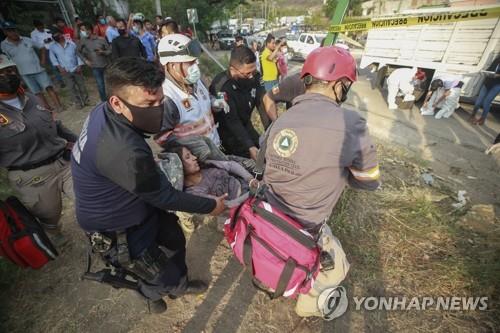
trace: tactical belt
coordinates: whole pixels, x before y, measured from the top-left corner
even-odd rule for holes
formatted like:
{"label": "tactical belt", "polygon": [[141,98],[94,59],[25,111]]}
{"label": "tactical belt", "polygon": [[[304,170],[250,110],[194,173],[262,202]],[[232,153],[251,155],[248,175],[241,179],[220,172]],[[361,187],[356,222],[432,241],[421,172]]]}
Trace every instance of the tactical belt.
{"label": "tactical belt", "polygon": [[20,166],[16,166],[8,167],[7,170],[10,171],[17,171],[19,170],[26,171],[38,168],[52,163],[59,159],[63,154],[65,150],[66,149],[63,149],[53,156],[39,162],[27,165]]}

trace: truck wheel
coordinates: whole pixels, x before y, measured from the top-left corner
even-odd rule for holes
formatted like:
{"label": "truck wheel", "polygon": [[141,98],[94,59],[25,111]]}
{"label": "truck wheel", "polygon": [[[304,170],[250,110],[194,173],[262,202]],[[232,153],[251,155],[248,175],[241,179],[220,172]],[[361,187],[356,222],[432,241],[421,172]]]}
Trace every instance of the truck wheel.
{"label": "truck wheel", "polygon": [[386,79],[386,75],[388,70],[387,66],[385,66],[377,70],[377,76],[375,82],[375,87],[381,90],[383,90],[382,89],[384,85],[384,80]]}

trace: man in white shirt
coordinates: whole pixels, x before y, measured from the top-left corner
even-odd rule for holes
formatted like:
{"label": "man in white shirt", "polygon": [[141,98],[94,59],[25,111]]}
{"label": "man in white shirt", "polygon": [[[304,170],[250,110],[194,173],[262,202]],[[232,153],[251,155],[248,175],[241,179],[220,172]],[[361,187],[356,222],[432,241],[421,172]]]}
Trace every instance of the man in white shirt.
{"label": "man in white shirt", "polygon": [[[64,82],[60,74],[54,66],[50,60],[48,53],[49,48],[54,42],[50,30],[45,28],[43,23],[39,20],[34,20],[33,24],[35,28],[31,33],[31,39],[36,47],[40,50],[40,55],[48,59],[48,64],[50,65],[50,69],[54,74],[57,81],[63,89],[65,86]],[[42,66],[44,63],[42,60]]]}
{"label": "man in white shirt", "polygon": [[[6,21],[2,23],[2,29],[7,38],[0,44],[2,52],[6,54],[9,58],[13,60],[17,67],[19,73],[31,92],[40,98],[45,107],[50,108],[43,94],[46,89],[53,102],[57,111],[62,109],[60,101],[52,85],[52,83],[44,68],[41,66],[39,57],[36,50],[36,46],[29,37],[21,37],[17,31],[16,25],[12,22]],[[46,57],[42,54],[41,59],[43,64]]]}

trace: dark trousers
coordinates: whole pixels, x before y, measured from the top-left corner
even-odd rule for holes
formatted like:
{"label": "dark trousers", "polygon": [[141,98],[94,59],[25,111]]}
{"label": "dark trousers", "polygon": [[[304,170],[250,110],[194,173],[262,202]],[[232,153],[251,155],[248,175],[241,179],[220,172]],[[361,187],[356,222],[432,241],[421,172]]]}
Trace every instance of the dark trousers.
{"label": "dark trousers", "polygon": [[94,77],[96,81],[99,94],[101,101],[104,102],[107,100],[106,96],[105,85],[104,74],[105,68],[92,68],[92,72]]}
{"label": "dark trousers", "polygon": [[85,86],[84,79],[82,73],[71,72],[67,72],[63,74],[63,78],[66,85],[69,89],[72,95],[75,104],[82,107],[88,103],[89,99],[87,91]]}
{"label": "dark trousers", "polygon": [[[161,217],[158,223],[153,226],[147,226],[144,231],[139,228],[134,230],[132,235],[127,232],[127,237],[129,244],[129,249],[138,248],[134,242],[141,242],[141,239],[150,238],[142,234],[145,232],[155,232],[153,243],[137,256],[131,250],[131,256],[135,263],[134,268],[145,267],[154,267],[155,272],[152,276],[142,279],[139,283],[140,291],[143,296],[153,301],[158,300],[167,295],[181,296],[185,291],[187,287],[187,268],[185,260],[186,254],[186,240],[181,228],[178,223],[178,219],[176,215],[171,213],[161,212]],[[134,269],[125,268],[133,272]]]}

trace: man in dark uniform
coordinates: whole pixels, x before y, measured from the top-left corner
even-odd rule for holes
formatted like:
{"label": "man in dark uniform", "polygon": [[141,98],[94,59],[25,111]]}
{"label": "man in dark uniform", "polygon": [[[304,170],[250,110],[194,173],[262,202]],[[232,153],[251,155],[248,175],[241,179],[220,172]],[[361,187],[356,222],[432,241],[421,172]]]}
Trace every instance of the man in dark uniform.
{"label": "man in dark uniform", "polygon": [[251,115],[255,106],[259,107],[265,91],[260,82],[260,76],[256,70],[256,55],[247,47],[241,46],[231,51],[230,64],[229,69],[218,74],[213,80],[209,88],[211,95],[216,96],[220,93],[224,94],[230,109],[229,112],[220,112],[216,114],[216,120],[219,124],[218,130],[224,148],[226,153],[240,156],[256,160],[259,144],[259,135],[253,126],[251,120]]}
{"label": "man in dark uniform", "polygon": [[21,79],[16,69],[16,65],[3,53],[0,57],[0,168],[8,168],[8,178],[12,187],[18,194],[19,198],[28,209],[38,218],[56,246],[62,246],[66,241],[60,231],[59,221],[61,216],[63,192],[68,197],[73,198],[73,192],[69,160],[71,147],[78,137],[63,126],[60,121],[55,121],[51,112],[44,108],[37,96],[23,91],[20,87]]}
{"label": "man in dark uniform", "polygon": [[[112,265],[122,267],[140,277],[139,284],[140,293],[153,302],[153,312],[166,311],[166,304],[161,297],[168,295],[174,297],[205,292],[207,285],[201,281],[188,281],[185,260],[185,238],[174,214],[166,211],[182,211],[194,213],[218,215],[224,208],[224,197],[210,199],[194,196],[174,189],[155,162],[151,149],[145,140],[146,135],[160,132],[164,109],[162,84],[166,76],[157,65],[140,58],[123,58],[114,62],[107,70],[108,101],[97,106],[90,114],[84,124],[80,137],[73,150],[72,167],[76,201],[76,212],[78,223],[88,233],[97,232],[112,240],[114,244],[106,258]],[[115,246],[125,232],[128,250],[121,259],[119,254],[120,246]]]}

